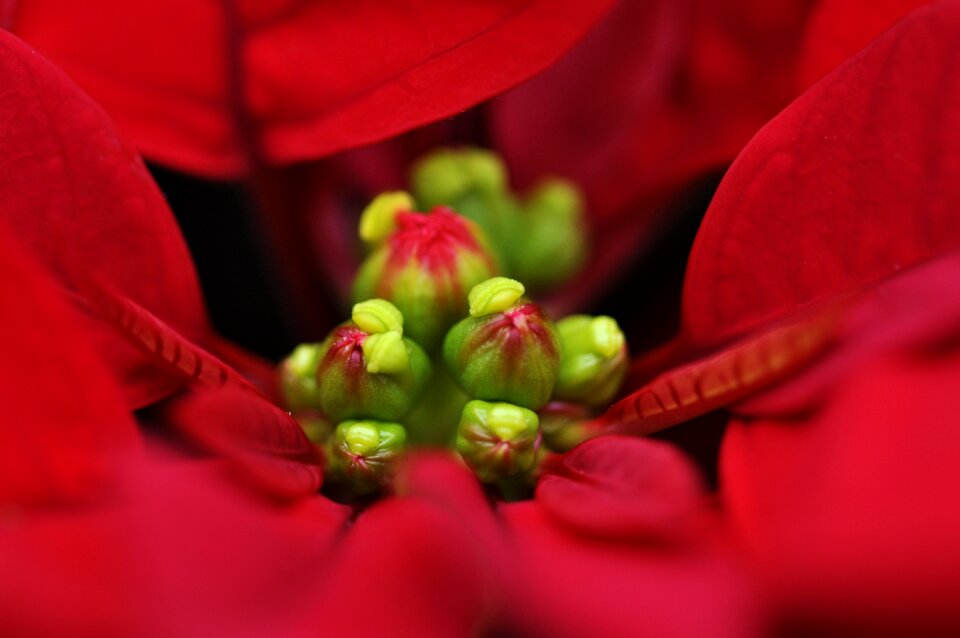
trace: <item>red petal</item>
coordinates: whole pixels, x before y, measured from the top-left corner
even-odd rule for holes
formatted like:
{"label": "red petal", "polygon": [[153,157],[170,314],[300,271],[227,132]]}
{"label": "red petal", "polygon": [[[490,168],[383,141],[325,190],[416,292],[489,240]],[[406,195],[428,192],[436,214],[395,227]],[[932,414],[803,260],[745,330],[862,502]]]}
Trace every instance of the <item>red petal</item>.
{"label": "red petal", "polygon": [[488,618],[494,591],[489,588],[489,566],[477,552],[477,545],[468,527],[442,507],[419,498],[391,499],[376,505],[360,517],[340,546],[324,580],[326,587],[317,597],[314,612],[316,623],[309,635],[371,637],[393,636],[416,638],[430,636],[455,638],[478,635]]}
{"label": "red petal", "polygon": [[557,2],[518,0],[473,1],[454,4],[435,0],[418,0],[399,5],[389,1],[358,3],[345,0],[262,4],[239,2],[113,2],[102,0],[81,6],[67,0],[43,0],[21,5],[14,29],[60,65],[106,107],[149,158],[186,170],[212,176],[238,176],[249,168],[250,161],[285,162],[309,159],[383,138],[463,110],[531,76],[555,60],[610,6],[608,0],[564,0]]}
{"label": "red petal", "polygon": [[953,254],[890,279],[864,295],[846,310],[836,330],[835,346],[826,357],[820,358],[809,369],[771,390],[760,394],[736,405],[733,409],[739,415],[785,417],[789,415],[804,416],[829,399],[844,377],[855,374],[879,354],[907,350],[915,352],[934,349],[938,346],[938,335],[948,334],[953,326],[960,325],[960,255]]}
{"label": "red petal", "polygon": [[906,266],[939,255],[960,243],[960,217],[954,212],[960,197],[960,156],[951,150],[960,147],[960,86],[953,65],[960,30],[960,6],[946,3],[912,15],[807,92],[761,131],[739,157],[723,180],[704,221],[690,258],[684,292],[684,326],[693,343],[714,343],[835,293],[855,289],[885,277]]}
{"label": "red petal", "polygon": [[279,498],[299,498],[315,493],[320,487],[322,480],[321,460],[317,449],[306,437],[298,423],[287,413],[274,406],[252,390],[238,387],[228,387],[218,390],[203,391],[176,405],[170,418],[173,423],[191,437],[230,460],[241,475],[258,487]]}
{"label": "red petal", "polygon": [[285,508],[250,498],[219,476],[218,468],[199,466],[191,464],[151,466],[133,471],[126,482],[128,489],[112,506],[85,510],[63,510],[36,516],[6,515],[0,528],[0,626],[5,636],[81,636],[85,637],[176,636],[195,638],[227,635],[241,637],[285,635],[296,619],[314,611],[317,576],[322,573],[350,511],[319,497]]}
{"label": "red petal", "polygon": [[705,501],[703,486],[693,466],[674,448],[667,444],[627,437],[605,436],[584,443],[568,453],[553,460],[546,469],[537,486],[536,498],[546,512],[558,522],[577,532],[594,536],[628,540],[659,540],[668,542],[687,540]]}
{"label": "red petal", "polygon": [[95,353],[89,336],[53,284],[4,232],[0,236],[0,327],[4,336],[0,386],[0,502],[28,503],[69,501],[93,494],[115,477],[115,457],[139,449],[139,437],[116,384]]}
{"label": "red petal", "polygon": [[957,487],[960,483],[960,431],[956,426],[960,405],[960,355],[957,350],[956,323],[950,328],[953,348],[924,356],[875,357],[859,365],[854,373],[836,383],[837,396],[823,411],[802,421],[769,419],[731,424],[722,449],[721,482],[734,527],[748,547],[782,612],[819,636],[827,627],[842,635],[955,635],[960,629],[960,614],[956,605],[957,575],[960,571],[960,512],[955,506]]}
{"label": "red petal", "polygon": [[930,4],[930,0],[873,0],[867,8],[861,0],[820,0],[812,12],[799,56],[798,70],[800,85],[807,87],[822,78],[910,12],[922,6]]}
{"label": "red petal", "polygon": [[700,546],[679,551],[666,551],[659,545],[604,543],[569,534],[562,527],[554,525],[549,515],[535,502],[510,504],[502,510],[515,554],[513,558],[514,576],[510,589],[510,614],[521,635],[553,636],[558,638],[590,636],[619,637],[653,636],[728,637],[752,635],[756,628],[756,611],[745,580],[723,549]]}
{"label": "red petal", "polygon": [[618,214],[653,217],[662,207],[629,206],[640,202],[647,204],[708,169],[727,163],[762,124],[793,97],[791,43],[797,40],[804,23],[807,3],[796,0],[723,2],[662,0],[655,2],[624,2],[564,59],[533,80],[494,102],[494,134],[521,186],[552,172],[573,178],[586,189],[592,210],[602,218]]}
{"label": "red petal", "polygon": [[[8,160],[0,186],[0,208],[15,235],[29,246],[66,289],[79,293],[78,304],[86,310],[83,288],[88,277],[97,276],[195,341],[208,331],[200,293],[190,257],[175,222],[138,156],[120,142],[105,115],[61,73],[10,34],[0,31],[0,73],[4,78],[4,90],[0,96],[0,146]],[[131,405],[137,408],[163,395],[180,382],[155,373],[152,366],[109,326],[99,326],[97,348],[123,382]]]}
{"label": "red petal", "polygon": [[551,306],[570,313],[602,295],[604,282],[610,284],[665,225],[676,208],[679,190],[707,172],[726,165],[758,129],[794,97],[793,71],[795,44],[801,35],[809,2],[799,0],[716,2],[708,0],[662,0],[623,3],[558,64],[493,103],[492,132],[517,182],[522,188],[551,173],[571,178],[585,190],[596,248],[579,276]]}
{"label": "red petal", "polygon": [[[644,435],[678,424],[730,404],[788,377],[812,361],[834,338],[840,307],[830,306],[750,336],[702,359],[671,369],[655,378],[616,403],[597,421],[597,425],[611,431]],[[660,351],[655,351],[653,358],[659,358]]]}

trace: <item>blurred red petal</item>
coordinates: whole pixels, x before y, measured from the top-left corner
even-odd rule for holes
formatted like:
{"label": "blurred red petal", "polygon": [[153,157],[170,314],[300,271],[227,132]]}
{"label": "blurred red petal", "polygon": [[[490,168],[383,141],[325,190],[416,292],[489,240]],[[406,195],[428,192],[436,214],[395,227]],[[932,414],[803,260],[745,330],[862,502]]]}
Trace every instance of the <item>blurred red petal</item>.
{"label": "blurred red petal", "polygon": [[418,0],[400,5],[387,1],[360,3],[346,1],[261,3],[197,1],[116,3],[103,0],[81,6],[67,0],[36,0],[20,4],[13,29],[56,62],[103,104],[149,158],[185,170],[215,177],[240,176],[255,162],[284,163],[313,158],[383,138],[466,109],[544,69],[578,39],[610,6],[607,0],[545,2],[522,0],[471,1],[453,4],[435,0]]}
{"label": "blurred red petal", "polygon": [[[86,286],[91,276],[109,282],[118,292],[146,308],[192,340],[200,340],[208,329],[193,264],[172,215],[136,153],[121,143],[107,117],[59,71],[9,33],[0,30],[0,70],[6,82],[0,98],[0,142],[6,162],[0,189],[0,208],[13,233],[31,248],[65,288],[77,294],[77,305],[87,312]],[[99,350],[123,383],[130,405],[138,408],[164,395],[181,382],[154,371],[153,366],[108,325],[94,320]]]}
{"label": "blurred red petal", "polygon": [[960,434],[955,423],[960,408],[960,356],[957,349],[956,323],[951,327],[952,347],[941,346],[936,353],[877,356],[859,365],[854,373],[836,382],[835,397],[823,410],[803,420],[769,418],[732,423],[722,448],[721,483],[733,524],[756,563],[783,615],[820,636],[829,628],[832,635],[949,635],[960,630],[956,574],[960,572],[960,514],[954,505],[960,478]]}
{"label": "blurred red petal", "polygon": [[677,551],[663,551],[662,546],[603,542],[568,533],[563,527],[554,524],[549,514],[536,502],[510,504],[501,509],[512,544],[515,578],[510,586],[512,623],[524,634],[562,638],[587,636],[622,637],[650,636],[731,637],[756,635],[758,615],[746,580],[721,546],[712,547],[710,543]]}
{"label": "blurred red petal", "polygon": [[235,386],[214,390],[202,391],[176,404],[169,415],[170,421],[192,438],[208,448],[227,458],[246,480],[275,497],[287,499],[306,497],[316,492],[322,483],[321,459],[318,449],[308,440],[299,424],[286,412],[271,404],[253,390]]}
{"label": "blurred red petal", "polygon": [[639,541],[660,541],[671,543],[688,540],[707,500],[701,480],[692,464],[676,449],[665,443],[620,436],[604,436],[585,442],[570,452],[550,460],[537,484],[536,499],[554,520],[573,531],[595,537]]}
{"label": "blurred red petal", "polygon": [[456,638],[475,635],[489,622],[494,591],[489,586],[489,571],[468,526],[445,508],[428,500],[414,497],[388,500],[375,505],[360,516],[340,546],[324,578],[325,588],[318,594],[314,610],[314,635],[380,638],[384,636],[419,638],[430,636]]}
{"label": "blurred red petal", "polygon": [[312,610],[317,581],[342,530],[348,510],[319,497],[283,509],[249,497],[221,477],[218,467],[184,463],[131,467],[124,493],[114,503],[86,511],[66,510],[33,515],[6,513],[0,530],[0,631],[5,636],[159,637],[175,635],[183,637],[293,635],[297,620]]}
{"label": "blurred red petal", "polygon": [[[550,172],[573,178],[585,188],[593,211],[602,218],[622,212],[626,206],[672,190],[703,171],[726,163],[763,123],[794,96],[790,81],[795,43],[801,34],[808,3],[796,0],[723,2],[665,0],[657,2],[623,2],[570,55],[538,77],[494,102],[494,134],[520,184],[524,186]],[[630,209],[631,214],[655,215],[659,207],[648,210]]]}
{"label": "blurred red petal", "polygon": [[393,487],[399,497],[419,498],[430,502],[453,514],[469,528],[486,555],[493,561],[497,560],[496,554],[503,551],[501,532],[487,497],[482,490],[474,474],[468,470],[461,460],[448,451],[414,453],[403,462],[394,481]]}
{"label": "blurred red petal", "polygon": [[960,244],[960,216],[955,215],[955,202],[960,201],[960,157],[951,150],[960,146],[960,88],[952,64],[960,31],[960,5],[948,2],[913,14],[808,91],[763,129],[738,158],[722,182],[700,230],[690,258],[684,292],[684,330],[693,343],[716,343],[831,295],[863,287],[912,264],[938,256]]}
{"label": "blurred red petal", "polygon": [[88,332],[60,295],[55,283],[15,245],[5,232],[0,232],[0,324],[4,337],[3,364],[0,368],[0,439],[0,502],[27,504],[71,501],[94,495],[116,478],[115,457],[139,450],[139,436],[116,383],[94,351]]}
{"label": "blurred red petal", "polygon": [[874,0],[867,5],[860,0],[820,0],[811,15],[799,56],[798,74],[800,87],[809,87],[856,53],[910,12],[922,6],[930,4],[930,0]]}

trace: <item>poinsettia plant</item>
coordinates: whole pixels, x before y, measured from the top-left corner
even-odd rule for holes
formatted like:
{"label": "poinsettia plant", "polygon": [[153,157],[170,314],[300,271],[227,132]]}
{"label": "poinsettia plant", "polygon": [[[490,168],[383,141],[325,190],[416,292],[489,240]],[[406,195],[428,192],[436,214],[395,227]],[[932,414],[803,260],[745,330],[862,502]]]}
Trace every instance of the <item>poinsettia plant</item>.
{"label": "poinsettia plant", "polygon": [[[457,11],[442,3],[245,4],[125,5],[110,28],[68,3],[21,1],[1,12],[15,31],[51,57],[106,106],[106,113],[29,45],[0,33],[3,168],[0,295],[6,339],[0,374],[4,440],[0,490],[0,627],[5,635],[570,635],[940,634],[960,627],[955,606],[959,519],[951,506],[960,452],[952,426],[957,372],[958,189],[958,90],[950,70],[960,37],[960,3],[946,0],[903,17],[914,3],[871,4],[871,20],[856,20],[864,8],[839,0],[811,6],[785,2],[741,14],[709,3],[625,3],[559,66],[489,107],[496,138],[520,190],[554,171],[583,188],[597,245],[582,275],[550,299],[555,309],[583,303],[636,242],[677,187],[737,154],[705,214],[687,264],[678,337],[657,350],[636,356],[616,402],[575,418],[578,446],[563,454],[530,459],[529,491],[485,488],[489,474],[514,465],[474,453],[478,430],[508,442],[553,390],[581,400],[583,385],[543,384],[543,375],[513,374],[492,351],[494,372],[475,380],[461,353],[492,325],[552,334],[517,284],[496,280],[469,299],[471,316],[448,333],[452,373],[470,398],[516,403],[511,409],[473,406],[458,451],[411,447],[390,460],[386,480],[345,498],[322,484],[333,466],[281,404],[275,368],[218,337],[209,322],[189,253],[166,204],[135,151],[116,134],[111,116],[150,159],[210,176],[258,174],[262,202],[289,201],[287,188],[309,175],[321,178],[311,193],[329,193],[343,175],[351,187],[391,188],[419,134],[296,170],[272,168],[389,136],[476,103],[545,67],[602,15],[605,4],[467,3]],[[391,303],[360,307],[343,327],[351,356],[389,371],[405,370],[417,356],[404,340],[422,328],[399,295]],[[719,453],[719,490],[711,491],[682,450],[643,436],[721,408],[730,416]],[[424,230],[484,246],[444,209],[422,219],[408,207],[368,208],[372,237]],[[352,462],[398,439],[363,421],[341,432]],[[610,65],[630,24],[642,24],[654,38],[630,64]],[[333,387],[318,407],[363,419],[382,418]],[[551,369],[553,350],[576,353],[584,341],[559,334],[522,371]],[[761,68],[774,75],[798,71],[759,97],[732,99]],[[605,100],[551,99],[578,94],[577,64],[611,97]],[[285,221],[292,227],[321,208],[313,199]],[[162,23],[183,38],[149,45]],[[577,122],[596,120],[597,138],[577,135]],[[776,24],[792,41],[758,37]],[[603,321],[589,324],[606,344],[612,329]],[[112,54],[119,36],[130,56]]]}

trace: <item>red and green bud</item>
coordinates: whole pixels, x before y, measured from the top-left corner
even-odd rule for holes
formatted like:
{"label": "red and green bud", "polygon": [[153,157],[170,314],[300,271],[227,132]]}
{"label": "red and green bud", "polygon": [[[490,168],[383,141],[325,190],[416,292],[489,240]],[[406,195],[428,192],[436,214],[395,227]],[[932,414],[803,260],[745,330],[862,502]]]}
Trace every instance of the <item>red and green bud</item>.
{"label": "red and green bud", "polygon": [[547,403],[553,391],[560,360],[560,350],[554,326],[538,305],[523,298],[524,288],[519,282],[498,276],[471,289],[469,297],[470,315],[451,328],[444,342],[443,357],[448,369],[461,388],[471,397],[491,401],[504,401],[535,410]]}
{"label": "red and green bud", "polygon": [[447,205],[478,224],[492,241],[502,260],[508,255],[502,250],[505,238],[511,235],[516,218],[517,203],[509,189],[506,169],[501,159],[494,153],[482,149],[467,147],[459,149],[444,149],[436,151],[418,160],[411,173],[411,185],[417,201],[426,209]]}
{"label": "red and green bud", "polygon": [[533,411],[507,403],[491,403],[473,399],[464,407],[457,433],[456,448],[465,462],[483,482],[494,482],[530,471],[535,463],[540,442],[538,417]]}
{"label": "red and green bud", "polygon": [[585,230],[583,197],[570,181],[554,178],[545,180],[524,197],[518,197],[509,186],[507,171],[501,159],[490,151],[474,148],[439,150],[424,157],[415,164],[411,175],[412,191],[422,207],[448,206],[477,223],[487,234],[506,272],[534,288],[553,286],[567,279],[579,269],[585,259],[588,242]]}
{"label": "red and green bud", "polygon": [[629,357],[626,341],[622,331],[615,320],[607,316],[572,315],[558,321],[556,327],[560,341],[562,353],[554,395],[556,399],[593,406],[602,406],[610,402],[618,392],[629,367]]}
{"label": "red and green bud", "polygon": [[406,200],[397,195],[392,201],[375,201],[361,219],[361,228],[376,245],[361,267],[354,285],[354,296],[357,300],[378,297],[391,301],[406,317],[406,334],[431,351],[438,348],[445,332],[466,310],[465,294],[471,287],[496,273],[497,267],[482,232],[476,225],[448,209],[438,207],[428,214],[404,211],[401,206]]}
{"label": "red and green bud", "polygon": [[418,344],[402,335],[403,317],[391,303],[379,299],[358,303],[354,307],[352,320],[336,328],[319,347],[321,354],[316,373],[316,388],[317,407],[333,421],[357,418],[368,418],[389,421],[400,419],[410,411],[419,399],[432,372],[432,367],[428,356]]}
{"label": "red and green bud", "polygon": [[341,423],[336,427],[327,449],[328,463],[327,470],[332,480],[355,494],[365,494],[373,492],[388,484],[392,474],[394,463],[406,447],[406,432],[403,426],[397,423],[368,420],[350,420]]}

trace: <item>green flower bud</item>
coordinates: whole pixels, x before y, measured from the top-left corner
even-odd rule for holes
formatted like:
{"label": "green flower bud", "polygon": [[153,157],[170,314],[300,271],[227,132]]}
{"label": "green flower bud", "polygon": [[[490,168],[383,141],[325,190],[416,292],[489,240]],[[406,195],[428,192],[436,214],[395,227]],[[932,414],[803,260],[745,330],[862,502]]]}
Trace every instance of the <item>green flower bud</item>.
{"label": "green flower bud", "polygon": [[507,251],[511,274],[535,288],[549,287],[562,282],[577,272],[585,259],[588,244],[585,229],[582,197],[577,189],[567,181],[555,179],[543,183],[534,189],[522,204],[519,220],[513,232],[507,236]]}
{"label": "green flower bud", "polygon": [[437,350],[447,329],[466,312],[466,291],[476,284],[496,274],[497,268],[481,232],[474,224],[447,209],[436,209],[431,214],[399,213],[396,217],[396,229],[362,264],[354,285],[354,298],[358,300],[377,297],[389,300],[400,310],[405,320],[403,331],[430,351]]}
{"label": "green flower bud", "polygon": [[384,333],[390,331],[396,331],[402,335],[403,327],[403,316],[400,310],[388,301],[381,299],[369,299],[353,305],[351,318],[358,328],[370,334]]}
{"label": "green flower bud", "polygon": [[629,358],[625,337],[615,320],[606,316],[573,315],[558,321],[556,325],[560,340],[562,353],[554,396],[558,399],[594,406],[602,406],[608,403],[618,392],[629,367]]}
{"label": "green flower bud", "polygon": [[422,348],[410,339],[401,337],[397,330],[370,335],[353,323],[346,323],[335,329],[320,346],[322,357],[316,370],[318,407],[335,422],[355,418],[370,418],[388,421],[402,418],[416,405],[431,375],[432,367],[429,358]]}
{"label": "green flower bud", "polygon": [[464,407],[457,433],[457,450],[466,463],[471,467],[481,481],[492,482],[528,471],[533,467],[540,441],[538,417],[533,411],[507,403],[490,403],[474,399]]}
{"label": "green flower bud", "polygon": [[416,162],[411,173],[411,186],[418,202],[428,208],[440,205],[449,205],[465,197],[478,193],[489,195],[503,193],[507,187],[507,179],[506,170],[501,159],[494,153],[483,149],[466,147],[462,149],[442,149],[429,154]]}
{"label": "green flower bud", "polygon": [[301,344],[280,364],[280,374],[281,392],[285,406],[288,410],[295,411],[305,410],[319,407],[319,400],[317,394],[316,372],[321,355],[319,344]]}
{"label": "green flower bud", "polygon": [[340,423],[336,428],[328,448],[328,471],[334,481],[347,485],[355,494],[363,494],[372,492],[387,484],[391,475],[393,463],[404,450],[406,443],[406,432],[403,426],[397,423],[368,420],[351,420]]}
{"label": "green flower bud", "polygon": [[504,401],[535,410],[548,401],[553,391],[560,360],[560,350],[553,324],[536,304],[519,297],[511,306],[503,303],[517,292],[520,283],[498,278],[474,288],[470,299],[477,301],[476,313],[494,312],[466,318],[451,328],[444,342],[443,351],[444,360],[453,377],[469,396],[490,401]]}
{"label": "green flower bud", "polygon": [[555,401],[551,401],[538,411],[544,446],[555,452],[565,452],[571,449],[591,436],[589,425],[591,421],[591,415],[589,409],[582,405]]}
{"label": "green flower bud", "polygon": [[332,434],[334,429],[334,424],[327,419],[323,414],[316,410],[304,410],[293,413],[294,417],[303,430],[309,440],[317,446],[323,446],[328,440]]}
{"label": "green flower bud", "polygon": [[500,250],[506,239],[513,231],[518,205],[508,186],[507,173],[501,158],[489,151],[470,147],[459,149],[441,149],[422,158],[414,165],[411,175],[412,190],[421,206],[427,209],[437,206],[448,206],[479,225],[491,240],[499,258],[503,260],[506,255]]}
{"label": "green flower bud", "polygon": [[401,191],[384,193],[376,197],[361,214],[359,226],[359,234],[361,239],[368,244],[376,244],[384,240],[394,231],[396,223],[395,218],[399,212],[413,211],[415,207],[412,197],[408,193]]}

